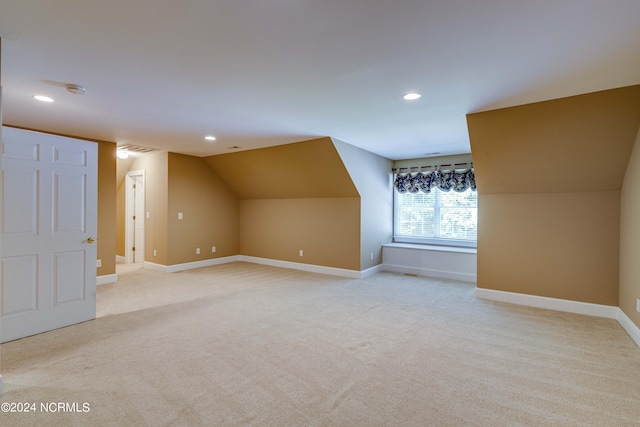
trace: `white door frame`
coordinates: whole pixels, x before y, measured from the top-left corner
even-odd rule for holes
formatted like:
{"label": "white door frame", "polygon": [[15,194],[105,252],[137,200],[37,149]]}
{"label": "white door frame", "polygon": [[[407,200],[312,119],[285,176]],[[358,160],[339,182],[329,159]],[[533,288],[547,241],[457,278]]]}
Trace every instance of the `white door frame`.
{"label": "white door frame", "polygon": [[[129,171],[126,176],[125,185],[126,200],[125,203],[125,263],[131,263],[135,262],[135,255],[141,255],[144,261],[144,218],[145,213],[144,194],[141,204],[135,202],[135,193],[133,185],[136,177],[142,177],[143,189],[144,192],[145,175],[144,170],[138,170],[134,171]],[[141,239],[136,239],[134,216],[138,219],[142,221],[142,234]],[[136,212],[136,206],[143,207]],[[138,240],[138,246],[134,240]],[[134,253],[133,247],[136,248]]]}

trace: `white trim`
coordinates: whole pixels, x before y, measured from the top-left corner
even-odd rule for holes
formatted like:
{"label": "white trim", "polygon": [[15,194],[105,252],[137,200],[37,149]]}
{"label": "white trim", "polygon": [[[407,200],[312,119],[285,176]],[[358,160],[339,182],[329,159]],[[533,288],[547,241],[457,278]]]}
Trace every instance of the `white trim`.
{"label": "white trim", "polygon": [[496,301],[559,311],[612,319],[618,319],[618,307],[561,299],[524,294],[480,288],[476,288],[475,297]]}
{"label": "white trim", "polygon": [[231,256],[167,266],[145,261],[143,267],[166,273],[171,273],[204,267],[229,263],[238,261],[304,271],[357,279],[370,276],[384,269],[379,265],[363,271],[351,270],[322,266],[285,261],[242,255]]}
{"label": "white trim", "polygon": [[118,255],[116,255],[116,263],[126,263],[126,257]]}
{"label": "white trim", "polygon": [[446,271],[431,269],[402,266],[403,265],[385,264],[387,263],[381,265],[381,270],[394,272],[407,274],[411,274],[423,276],[462,281],[467,282],[476,283],[477,277],[475,274],[462,273],[456,272]]}
{"label": "white trim", "polygon": [[617,319],[620,324],[630,336],[640,348],[640,328],[633,323],[623,310],[618,307]]}
{"label": "white trim", "polygon": [[444,238],[424,238],[405,236],[399,236],[393,235],[393,243],[402,244],[417,245],[440,246],[447,248],[467,248],[475,250],[477,249],[477,240],[446,239]]}
{"label": "white trim", "polygon": [[229,256],[227,257],[223,257],[193,262],[178,264],[171,265],[166,267],[166,272],[170,273],[211,266],[229,263],[232,262],[239,261],[238,256]]}
{"label": "white trim", "polygon": [[[142,177],[143,192],[146,192],[146,187],[145,170],[134,170],[126,173],[125,180],[125,263],[134,263],[134,254],[132,249],[135,245],[135,241],[133,240],[134,232],[131,221],[135,213],[134,196],[135,190],[131,187],[135,182],[134,177]],[[143,215],[143,236],[141,240],[143,244],[142,248],[137,248],[144,258],[144,244],[145,240],[144,235],[144,228],[146,221]],[[143,198],[143,214],[145,213],[145,201]]]}
{"label": "white trim", "polygon": [[367,269],[360,272],[360,278],[367,278],[379,272],[383,271],[383,264],[379,264],[377,265]]}
{"label": "white trim", "polygon": [[480,288],[476,288],[475,296],[479,298],[520,305],[566,312],[586,315],[617,320],[618,322],[640,348],[640,330],[619,307],[574,301],[517,293]]}
{"label": "white trim", "polygon": [[97,276],[96,281],[96,285],[98,286],[117,282],[118,279],[117,274],[109,274],[111,275],[107,275]]}
{"label": "white trim", "polygon": [[170,265],[169,266],[145,261],[142,266],[149,269],[166,273],[171,273],[205,267],[229,263],[232,262],[239,261],[239,256],[230,256],[226,257],[223,257],[193,262]]}
{"label": "white trim", "polygon": [[143,264],[143,268],[145,268],[156,271],[163,272],[167,273],[167,266],[161,264],[153,263],[148,261],[144,261]]}
{"label": "white trim", "polygon": [[362,277],[361,272],[356,270],[352,270],[330,267],[307,264],[263,258],[255,257],[251,256],[239,255],[239,261],[247,262],[277,267],[304,271],[350,278],[358,279]]}
{"label": "white trim", "polygon": [[0,377],[0,395],[3,395],[4,394],[3,383],[3,379],[1,374]]}
{"label": "white trim", "polygon": [[441,245],[427,244],[409,243],[393,242],[391,243],[383,244],[382,247],[397,248],[417,250],[423,250],[445,252],[467,253],[472,254],[477,254],[477,248],[473,247],[462,247]]}

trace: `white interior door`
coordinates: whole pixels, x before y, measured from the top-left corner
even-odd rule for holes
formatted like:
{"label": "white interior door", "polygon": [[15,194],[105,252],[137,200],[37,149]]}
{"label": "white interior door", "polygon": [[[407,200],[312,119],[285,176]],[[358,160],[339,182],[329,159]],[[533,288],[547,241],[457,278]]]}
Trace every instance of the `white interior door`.
{"label": "white interior door", "polygon": [[125,230],[127,246],[126,251],[126,257],[127,263],[135,263],[144,262],[144,257],[145,211],[144,204],[145,194],[144,171],[132,171],[127,173],[126,188],[126,212],[127,218]]}
{"label": "white interior door", "polygon": [[0,260],[1,323],[0,341],[4,342],[96,318],[96,239],[97,225],[97,144],[63,137],[3,127],[2,172],[3,176],[0,201],[3,221],[1,225],[2,253]]}

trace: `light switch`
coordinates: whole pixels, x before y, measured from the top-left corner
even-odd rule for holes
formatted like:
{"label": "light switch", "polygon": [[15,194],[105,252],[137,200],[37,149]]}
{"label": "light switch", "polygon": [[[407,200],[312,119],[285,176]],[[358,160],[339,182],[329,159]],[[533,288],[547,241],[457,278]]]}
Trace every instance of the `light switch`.
{"label": "light switch", "polygon": [[181,220],[183,219],[183,214],[184,213],[180,212],[178,214],[178,219]]}

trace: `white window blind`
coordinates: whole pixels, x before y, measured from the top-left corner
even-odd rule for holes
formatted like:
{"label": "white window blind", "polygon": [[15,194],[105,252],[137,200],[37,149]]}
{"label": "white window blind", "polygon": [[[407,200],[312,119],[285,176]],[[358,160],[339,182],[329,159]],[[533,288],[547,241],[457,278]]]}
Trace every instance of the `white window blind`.
{"label": "white window blind", "polygon": [[457,246],[476,246],[477,236],[477,192],[470,189],[462,192],[451,191],[447,192],[438,189],[434,189],[429,192],[405,193],[394,191],[394,240],[398,242],[406,242],[438,244]]}

